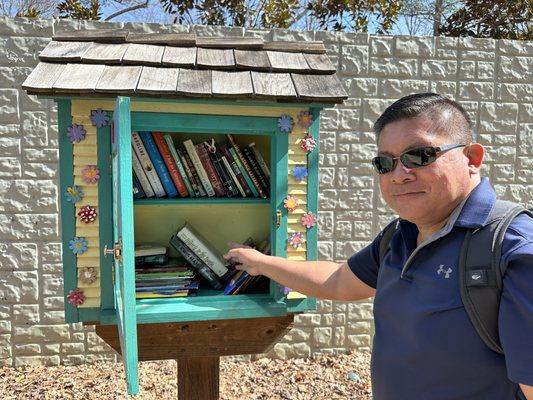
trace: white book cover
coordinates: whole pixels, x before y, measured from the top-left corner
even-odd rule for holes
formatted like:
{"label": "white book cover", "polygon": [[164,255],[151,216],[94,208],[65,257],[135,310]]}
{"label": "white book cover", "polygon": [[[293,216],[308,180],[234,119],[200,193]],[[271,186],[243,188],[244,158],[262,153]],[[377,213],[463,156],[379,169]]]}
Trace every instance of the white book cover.
{"label": "white book cover", "polygon": [[166,195],[163,187],[158,175],[152,162],[147,153],[144,145],[141,139],[139,134],[136,132],[132,132],[132,144],[134,151],[138,157],[144,171],[157,197],[162,197]]}
{"label": "white book cover", "polygon": [[157,255],[166,254],[167,250],[167,248],[158,244],[154,243],[141,243],[135,245],[135,257]]}
{"label": "white book cover", "polygon": [[[147,197],[153,197],[155,194],[143,169],[135,151],[132,151],[132,159],[133,169]],[[132,147],[133,149],[133,144]]]}
{"label": "white book cover", "polygon": [[177,233],[178,238],[182,240],[200,259],[212,269],[215,274],[221,277],[229,270],[226,267],[226,262],[216,249],[212,246],[196,231],[188,224],[185,224]]}
{"label": "white book cover", "polygon": [[191,139],[183,142],[183,144],[195,168],[200,179],[202,184],[206,191],[208,196],[211,197],[215,196],[215,192],[210,182],[207,174],[196,151],[195,147]]}
{"label": "white book cover", "polygon": [[228,171],[228,172],[231,176],[232,179],[243,197],[246,197],[246,194],[239,181],[230,165],[225,156],[222,156],[221,160],[223,161],[224,165]]}

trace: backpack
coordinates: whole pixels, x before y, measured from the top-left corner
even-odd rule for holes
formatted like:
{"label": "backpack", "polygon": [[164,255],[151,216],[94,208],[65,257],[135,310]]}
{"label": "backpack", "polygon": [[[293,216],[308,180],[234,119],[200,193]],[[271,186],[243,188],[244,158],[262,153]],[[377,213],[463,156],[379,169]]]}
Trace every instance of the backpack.
{"label": "backpack", "polygon": [[[461,249],[459,264],[460,293],[462,301],[469,318],[478,334],[487,346],[492,350],[498,353],[503,354],[498,331],[498,315],[502,289],[503,276],[505,272],[501,270],[500,263],[503,241],[506,230],[514,218],[523,212],[533,217],[533,212],[516,203],[497,199],[489,215],[487,223],[484,227],[467,230]],[[384,228],[379,248],[379,265],[390,248],[390,242],[393,235],[399,228],[399,222],[397,218]]]}

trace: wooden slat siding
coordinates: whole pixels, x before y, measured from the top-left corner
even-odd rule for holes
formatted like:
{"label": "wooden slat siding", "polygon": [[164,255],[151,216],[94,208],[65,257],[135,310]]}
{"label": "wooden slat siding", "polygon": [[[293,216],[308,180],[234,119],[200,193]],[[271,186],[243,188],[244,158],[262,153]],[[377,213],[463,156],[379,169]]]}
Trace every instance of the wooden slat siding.
{"label": "wooden slat siding", "polygon": [[125,42],[126,38],[128,34],[128,31],[121,29],[88,29],[71,32],[59,33],[53,36],[53,40],[64,41],[75,41],[79,42],[86,41],[96,41],[104,43],[120,43]]}
{"label": "wooden slat siding", "polygon": [[348,97],[340,80],[336,74],[326,75],[291,74],[299,98],[305,100],[309,100],[336,101],[344,99]]}
{"label": "wooden slat siding", "polygon": [[251,75],[255,94],[258,97],[294,98],[298,97],[289,73],[268,73],[251,71]]}
{"label": "wooden slat siding", "polygon": [[87,64],[67,64],[65,68],[53,86],[54,91],[77,92],[90,92],[94,91],[98,81],[105,68],[105,65]]}
{"label": "wooden slat siding", "polygon": [[82,62],[87,63],[95,63],[116,64],[120,64],[127,49],[129,44],[125,43],[117,44],[93,43],[92,45],[86,52],[82,57]]}
{"label": "wooden slat siding", "polygon": [[272,41],[264,44],[263,49],[266,50],[278,51],[303,53],[322,54],[326,53],[326,49],[322,41],[317,41],[305,42],[285,41]]}
{"label": "wooden slat siding", "polygon": [[123,57],[123,64],[146,65],[161,65],[162,58],[164,51],[164,46],[131,43],[125,53]]}
{"label": "wooden slat siding", "polygon": [[26,90],[30,90],[34,92],[38,92],[42,91],[51,92],[51,89],[63,70],[66,68],[66,64],[55,64],[43,62],[40,62],[27,78],[22,85],[22,88]]}
{"label": "wooden slat siding", "polygon": [[64,62],[81,61],[81,57],[87,50],[91,46],[91,42],[72,42],[50,41],[47,46],[43,49],[39,55],[39,59],[43,61],[60,61]]}
{"label": "wooden slat siding", "polygon": [[134,92],[137,86],[140,75],[143,67],[141,66],[105,66],[105,67],[96,86],[96,92],[107,92],[130,93]]}
{"label": "wooden slat siding", "polygon": [[238,50],[234,50],[235,64],[238,69],[246,69],[266,71],[270,70],[271,66],[267,53],[264,51],[260,51]]}
{"label": "wooden slat siding", "polygon": [[251,71],[233,72],[220,71],[212,70],[212,95],[229,96],[241,96],[252,95],[254,92],[250,72]]}
{"label": "wooden slat siding", "polygon": [[304,58],[305,58],[308,64],[311,71],[319,73],[335,73],[336,69],[329,57],[325,54],[304,54]]}
{"label": "wooden slat siding", "polygon": [[179,72],[179,76],[177,89],[177,93],[204,96],[211,96],[211,89],[212,85],[211,80],[211,70],[202,70],[180,69]]}
{"label": "wooden slat siding", "polygon": [[166,66],[187,67],[193,68],[196,63],[197,47],[174,47],[166,46],[162,59],[162,64]]}
{"label": "wooden slat siding", "polygon": [[179,73],[179,68],[157,68],[144,66],[137,86],[136,91],[140,93],[151,93],[156,94],[166,92],[175,93],[177,89],[177,85]]}
{"label": "wooden slat siding", "polygon": [[302,53],[277,52],[273,51],[266,51],[271,65],[272,71],[287,72],[309,72],[310,69]]}
{"label": "wooden slat siding", "polygon": [[235,67],[235,62],[233,52],[233,50],[229,49],[211,49],[197,48],[197,66],[200,67],[206,68],[227,69],[231,69]]}
{"label": "wooden slat siding", "polygon": [[125,41],[131,43],[160,45],[175,46],[195,46],[196,42],[196,34],[192,33],[129,33]]}
{"label": "wooden slat siding", "polygon": [[262,38],[244,37],[198,37],[196,40],[196,46],[204,48],[234,49],[238,49],[259,50],[263,48],[264,42]]}

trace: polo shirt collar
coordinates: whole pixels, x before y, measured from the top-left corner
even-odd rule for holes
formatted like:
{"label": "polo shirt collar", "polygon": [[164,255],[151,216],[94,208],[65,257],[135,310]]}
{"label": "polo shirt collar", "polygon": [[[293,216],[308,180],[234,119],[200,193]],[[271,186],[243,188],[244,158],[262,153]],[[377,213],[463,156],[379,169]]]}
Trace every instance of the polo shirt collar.
{"label": "polo shirt collar", "polygon": [[467,228],[479,228],[485,225],[496,200],[496,194],[489,181],[487,178],[482,178],[480,183],[472,190],[458,217],[455,222],[455,226]]}

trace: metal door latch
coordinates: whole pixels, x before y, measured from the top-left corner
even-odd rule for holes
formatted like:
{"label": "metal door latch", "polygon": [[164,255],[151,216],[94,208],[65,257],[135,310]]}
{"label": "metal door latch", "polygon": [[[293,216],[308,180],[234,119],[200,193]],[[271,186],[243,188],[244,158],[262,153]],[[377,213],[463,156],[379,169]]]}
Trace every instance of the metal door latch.
{"label": "metal door latch", "polygon": [[104,247],[104,254],[105,256],[112,255],[115,260],[122,261],[122,246],[121,239],[119,239],[119,242],[114,244],[113,248],[109,249],[106,244]]}
{"label": "metal door latch", "polygon": [[282,215],[282,211],[278,210],[277,210],[276,215],[276,227],[280,227],[281,223]]}

